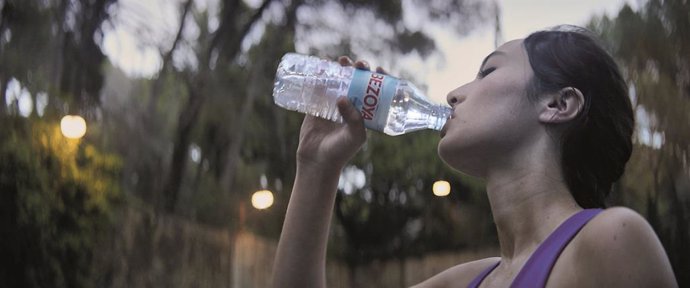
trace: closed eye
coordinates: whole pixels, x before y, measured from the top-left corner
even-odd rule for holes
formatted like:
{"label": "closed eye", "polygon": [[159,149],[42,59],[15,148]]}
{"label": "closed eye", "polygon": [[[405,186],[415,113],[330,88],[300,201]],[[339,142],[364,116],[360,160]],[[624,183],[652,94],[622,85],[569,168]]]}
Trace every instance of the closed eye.
{"label": "closed eye", "polygon": [[497,69],[494,67],[490,67],[479,71],[477,77],[479,79],[481,79],[485,77]]}

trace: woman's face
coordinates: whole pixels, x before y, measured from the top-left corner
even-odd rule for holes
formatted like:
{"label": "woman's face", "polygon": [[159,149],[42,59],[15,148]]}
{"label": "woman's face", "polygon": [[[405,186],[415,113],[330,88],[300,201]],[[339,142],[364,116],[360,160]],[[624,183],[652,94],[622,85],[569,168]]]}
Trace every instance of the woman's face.
{"label": "woman's face", "polygon": [[533,74],[522,40],[515,40],[504,44],[486,58],[476,79],[450,92],[447,97],[447,101],[453,108],[453,113],[442,131],[438,149],[439,156],[453,168],[474,176],[485,177],[488,169],[503,162],[515,160],[514,156],[533,139],[539,128],[536,105],[529,101],[526,94],[526,87]]}

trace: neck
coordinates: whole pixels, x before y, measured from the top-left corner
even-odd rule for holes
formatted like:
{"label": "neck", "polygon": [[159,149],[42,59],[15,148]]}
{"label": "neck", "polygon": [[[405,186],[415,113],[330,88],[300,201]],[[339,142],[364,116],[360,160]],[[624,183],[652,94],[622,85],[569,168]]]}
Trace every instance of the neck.
{"label": "neck", "polygon": [[532,155],[518,159],[505,167],[492,171],[487,177],[487,192],[498,234],[502,260],[510,262],[515,262],[525,261],[544,239],[566,219],[581,209],[575,201],[566,185],[559,166],[556,162],[544,162],[543,159],[558,159],[554,157],[545,157],[541,151],[541,157],[533,157],[540,154],[526,153],[521,155]]}

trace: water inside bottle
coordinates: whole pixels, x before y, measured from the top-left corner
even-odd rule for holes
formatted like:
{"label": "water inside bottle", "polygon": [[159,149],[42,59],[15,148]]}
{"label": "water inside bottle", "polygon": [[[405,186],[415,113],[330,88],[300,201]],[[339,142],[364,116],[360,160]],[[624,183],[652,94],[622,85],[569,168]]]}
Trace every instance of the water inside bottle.
{"label": "water inside bottle", "polygon": [[337,110],[336,101],[338,97],[347,95],[353,67],[343,67],[336,63],[314,57],[307,57],[295,54],[286,54],[280,64],[274,85],[274,100],[277,105],[286,109],[308,114],[338,122],[342,122],[342,118]]}

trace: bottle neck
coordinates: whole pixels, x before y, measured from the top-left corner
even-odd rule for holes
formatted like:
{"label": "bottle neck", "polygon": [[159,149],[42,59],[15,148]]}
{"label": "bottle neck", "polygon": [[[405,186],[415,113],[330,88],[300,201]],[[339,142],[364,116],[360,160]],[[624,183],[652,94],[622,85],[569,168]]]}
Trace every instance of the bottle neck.
{"label": "bottle neck", "polygon": [[453,108],[443,105],[433,105],[429,117],[427,121],[427,127],[434,130],[439,131],[441,130],[450,116]]}

